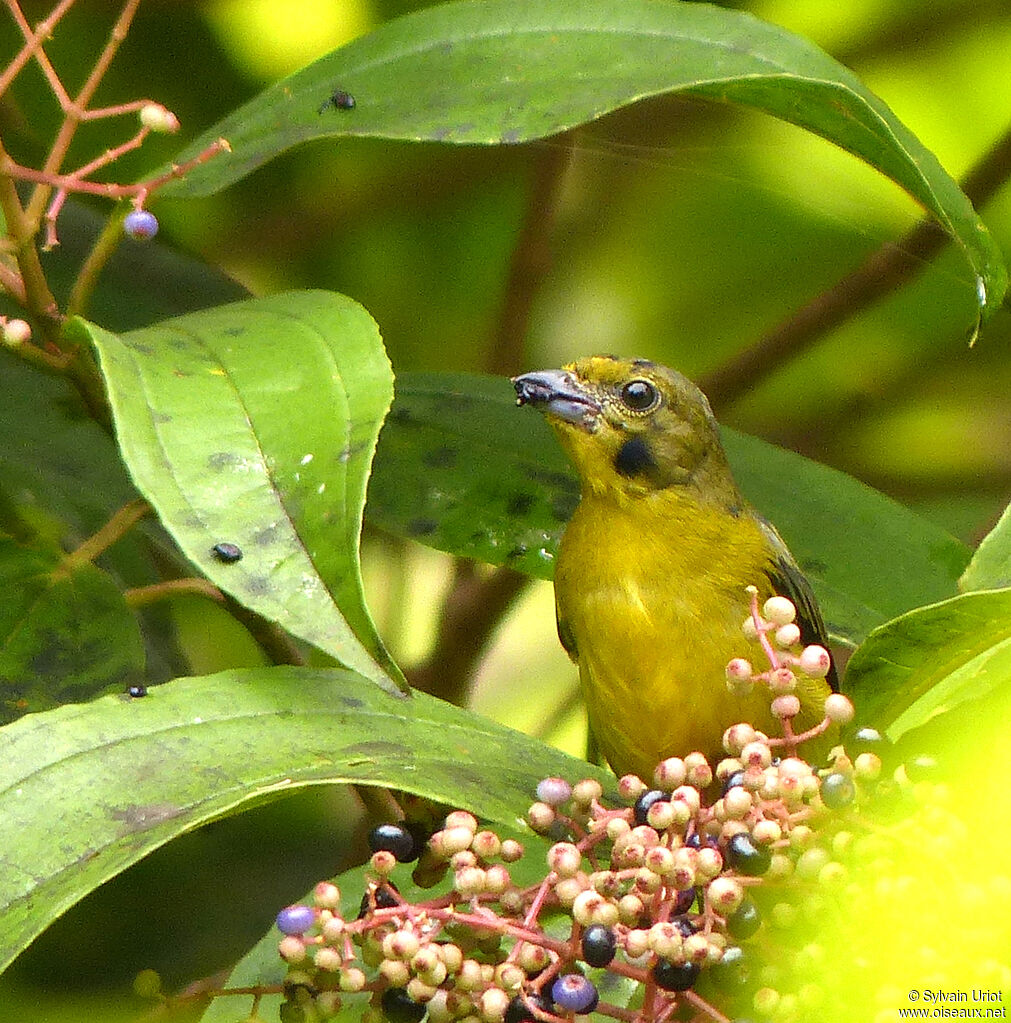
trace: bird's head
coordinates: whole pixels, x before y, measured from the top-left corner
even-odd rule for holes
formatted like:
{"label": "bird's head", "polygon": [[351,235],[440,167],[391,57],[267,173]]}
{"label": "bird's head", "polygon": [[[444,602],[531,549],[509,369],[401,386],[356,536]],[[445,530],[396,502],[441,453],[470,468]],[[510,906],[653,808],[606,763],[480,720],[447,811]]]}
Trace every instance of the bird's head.
{"label": "bird's head", "polygon": [[528,373],[513,379],[519,405],[531,405],[546,415],[583,480],[584,488],[596,493],[614,492],[632,496],[646,495],[672,487],[696,489],[702,497],[732,506],[740,501],[719,439],[718,427],[706,398],[694,384],[677,372],[648,360],[597,356],[581,359],[560,369]]}

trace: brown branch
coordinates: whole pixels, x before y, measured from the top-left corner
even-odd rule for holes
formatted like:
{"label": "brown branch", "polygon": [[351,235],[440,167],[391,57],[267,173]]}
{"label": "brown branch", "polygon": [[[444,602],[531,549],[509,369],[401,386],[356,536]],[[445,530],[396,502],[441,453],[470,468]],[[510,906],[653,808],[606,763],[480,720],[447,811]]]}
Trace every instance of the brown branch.
{"label": "brown branch", "polygon": [[[950,239],[932,219],[919,222],[898,244],[889,243],[876,250],[860,267],[814,299],[758,341],[704,376],[699,382],[714,406],[726,406],[745,395],[756,383],[805,351],[817,340],[878,300],[915,278]],[[962,189],[976,207],[984,205],[1011,176],[1011,133],[1009,129],[964,177]]]}
{"label": "brown branch", "polygon": [[123,594],[129,607],[139,608],[181,595],[201,596],[217,603],[225,603],[225,598],[222,592],[209,580],[199,577],[190,577],[163,581],[158,583],[127,589]]}
{"label": "brown branch", "polygon": [[125,535],[138,521],[152,511],[151,506],[142,498],[137,498],[128,502],[116,511],[108,521],[96,532],[65,557],[59,566],[60,570],[69,573],[77,567],[86,563],[91,563]]}
{"label": "brown branch", "polygon": [[481,577],[471,561],[458,561],[454,578],[441,608],[435,645],[426,660],[406,673],[411,685],[456,705],[462,705],[472,682],[472,673],[492,633],[509,607],[528,581],[526,577],[506,567],[497,568],[489,575]]}
{"label": "brown branch", "polygon": [[520,233],[512,253],[503,306],[486,361],[489,372],[507,375],[515,374],[523,369],[524,344],[533,302],[550,264],[550,242],[563,178],[570,161],[572,150],[571,141],[566,139],[563,143],[534,150],[533,178]]}

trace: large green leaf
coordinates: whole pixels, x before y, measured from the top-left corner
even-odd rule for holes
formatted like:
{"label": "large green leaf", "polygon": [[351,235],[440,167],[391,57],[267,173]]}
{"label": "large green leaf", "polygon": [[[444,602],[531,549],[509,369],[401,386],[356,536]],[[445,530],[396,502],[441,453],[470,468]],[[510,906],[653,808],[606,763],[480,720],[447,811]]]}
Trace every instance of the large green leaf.
{"label": "large green leaf", "polygon": [[[363,599],[358,550],[365,487],[377,434],[392,397],[392,375],[376,325],[364,309],[344,296],[323,292],[304,292],[251,300],[179,317],[120,337],[80,322],[99,353],[124,458],[136,483],[187,556],[221,588],[247,606],[337,658],[344,665],[391,688],[403,679],[378,637]],[[239,545],[243,559],[226,564],[212,550],[220,541]]]}
{"label": "large green leaf", "polygon": [[90,563],[66,564],[57,550],[25,546],[8,537],[0,536],[0,579],[5,597],[0,607],[0,722],[11,721],[27,712],[46,710],[67,702],[79,702],[141,680],[144,669],[144,649],[139,627],[118,586],[109,575]]}
{"label": "large green leaf", "polygon": [[[924,206],[960,244],[978,280],[983,313],[999,307],[1007,282],[999,251],[963,194],[931,153],[857,77],[810,42],[744,13],[701,4],[647,0],[465,0],[423,10],[383,25],[274,86],[221,121],[180,155],[178,163],[192,158],[218,137],[226,138],[232,151],[217,155],[165,189],[167,195],[203,195],[227,186],[284,150],[309,139],[350,135],[481,144],[517,143],[561,132],[646,96],[675,92],[750,106],[807,129],[850,151],[894,180]],[[337,88],[355,97],[352,110],[327,101]]]}
{"label": "large green leaf", "polygon": [[[380,437],[365,513],[370,523],[440,549],[550,579],[559,536],[578,499],[579,483],[542,416],[516,407],[508,380],[472,375],[415,373],[400,377],[393,407]],[[725,429],[724,440],[736,477],[747,497],[776,524],[816,588],[832,632],[856,642],[874,626],[913,607],[949,596],[968,558],[968,551],[947,533],[848,476],[761,441]]]}
{"label": "large green leaf", "polygon": [[959,588],[964,591],[970,591],[1002,588],[1011,585],[1011,504],[1002,513],[998,522],[980,543],[969,564],[959,581]]}
{"label": "large green leaf", "polygon": [[103,882],[178,835],[245,805],[312,784],[355,782],[393,787],[475,811],[492,820],[515,827],[540,777],[551,775],[606,777],[605,773],[553,750],[542,743],[423,694],[400,700],[352,672],[281,667],[227,672],[153,687],[144,700],[115,695],[26,717],[0,730],[0,834],[18,838],[5,844],[0,882],[0,970],[64,910]]}
{"label": "large green leaf", "polygon": [[983,702],[994,693],[1011,685],[1011,590],[1005,589],[965,594],[943,602],[912,611],[876,629],[852,657],[847,670],[847,688],[855,700],[862,718],[886,729],[893,740],[938,715],[969,703]]}

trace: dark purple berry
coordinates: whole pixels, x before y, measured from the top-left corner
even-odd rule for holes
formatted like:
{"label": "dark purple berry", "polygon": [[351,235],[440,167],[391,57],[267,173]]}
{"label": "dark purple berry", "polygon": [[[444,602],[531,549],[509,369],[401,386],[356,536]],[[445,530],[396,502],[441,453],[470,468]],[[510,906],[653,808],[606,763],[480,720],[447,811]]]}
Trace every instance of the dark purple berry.
{"label": "dark purple berry", "polygon": [[852,803],[857,793],[852,778],[840,772],[833,772],[825,777],[822,781],[820,791],[821,798],[824,805],[830,809],[839,809]]}
{"label": "dark purple berry", "polygon": [[688,937],[697,932],[698,928],[685,914],[680,914],[672,918],[671,922],[678,930],[683,937]]}
{"label": "dark purple berry", "polygon": [[226,542],[218,542],[212,548],[212,553],[217,560],[226,563],[233,563],[238,561],[243,557],[243,553],[240,547],[234,543]]}
{"label": "dark purple berry", "polygon": [[558,977],[552,986],[551,992],[554,1003],[563,1011],[584,1014],[592,1010],[598,999],[597,991],[591,981],[579,974],[571,973]]}
{"label": "dark purple berry", "polygon": [[378,825],[372,829],[368,837],[368,844],[371,852],[386,851],[391,852],[399,862],[407,862],[417,859],[420,851],[411,833],[402,824],[387,823]]}
{"label": "dark purple berry", "polygon": [[313,908],[305,905],[296,904],[283,909],[277,914],[276,923],[279,930],[286,935],[299,935],[310,929],[316,923],[316,914]]}
{"label": "dark purple berry", "polygon": [[748,833],[740,832],[732,836],[727,842],[725,859],[728,865],[739,873],[746,876],[759,876],[765,873],[771,864],[771,853],[767,848],[757,845]]}
{"label": "dark purple berry", "polygon": [[[394,883],[388,880],[384,885],[376,889],[373,896],[375,909],[390,908],[400,904],[394,893],[399,891]],[[362,919],[373,909],[368,890],[363,896],[360,906],[360,910],[357,918]]]}
{"label": "dark purple berry", "polygon": [[730,789],[743,786],[746,774],[744,770],[738,770],[730,774],[725,780],[722,789],[722,794],[725,795]]}
{"label": "dark purple berry", "polygon": [[655,803],[661,801],[669,801],[669,793],[659,790],[648,790],[641,795],[636,801],[633,807],[634,821],[637,826],[641,826],[648,823],[647,816],[649,808]]}
{"label": "dark purple berry", "polygon": [[729,946],[724,951],[720,960],[709,968],[708,973],[717,988],[725,992],[732,992],[746,986],[749,980],[749,971],[747,958],[741,946]]}
{"label": "dark purple berry", "polygon": [[148,692],[146,685],[140,684],[129,686],[127,691],[129,696],[135,698],[141,698],[146,696]]}
{"label": "dark purple berry", "polygon": [[696,889],[690,888],[683,891],[678,891],[675,900],[673,908],[673,912],[680,916],[690,911],[696,899]]}
{"label": "dark purple berry", "polygon": [[382,1011],[390,1023],[420,1023],[426,1013],[426,1006],[412,1000],[404,988],[392,987],[384,991],[381,998]]}
{"label": "dark purple berry", "polygon": [[727,931],[734,938],[742,941],[752,936],[760,927],[762,923],[761,915],[756,905],[751,899],[745,898],[737,910],[727,918]]}
{"label": "dark purple berry", "polygon": [[502,1023],[541,1023],[534,1015],[529,1006],[534,1006],[546,1013],[551,1013],[553,1005],[550,999],[544,993],[528,994],[526,1004],[520,996],[514,997],[508,1005]]}
{"label": "dark purple berry", "polygon": [[700,973],[700,968],[697,964],[690,962],[676,964],[664,959],[658,959],[652,970],[653,977],[658,986],[664,990],[678,992],[688,990],[692,988]]}
{"label": "dark purple berry", "polygon": [[136,240],[148,240],[157,234],[159,226],[156,217],[147,210],[134,209],[124,217],[123,227],[124,233],[129,237]]}
{"label": "dark purple berry", "polygon": [[600,924],[593,924],[586,928],[583,934],[581,944],[582,958],[589,966],[601,968],[609,965],[614,958],[617,946],[614,931],[610,928]]}

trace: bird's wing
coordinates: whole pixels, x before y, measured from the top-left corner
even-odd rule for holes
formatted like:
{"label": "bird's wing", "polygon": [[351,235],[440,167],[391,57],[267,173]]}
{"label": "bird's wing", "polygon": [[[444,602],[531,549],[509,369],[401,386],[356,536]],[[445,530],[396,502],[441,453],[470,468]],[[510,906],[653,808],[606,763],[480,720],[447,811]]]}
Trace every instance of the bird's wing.
{"label": "bird's wing", "polygon": [[[788,597],[797,608],[797,624],[800,628],[802,642],[806,645],[815,643],[828,648],[827,631],[816,599],[809,581],[800,569],[788,548],[771,523],[759,517],[760,526],[772,545],[775,555],[768,573],[771,585],[777,594]],[[838,681],[834,661],[826,678],[833,691],[838,691]]]}

